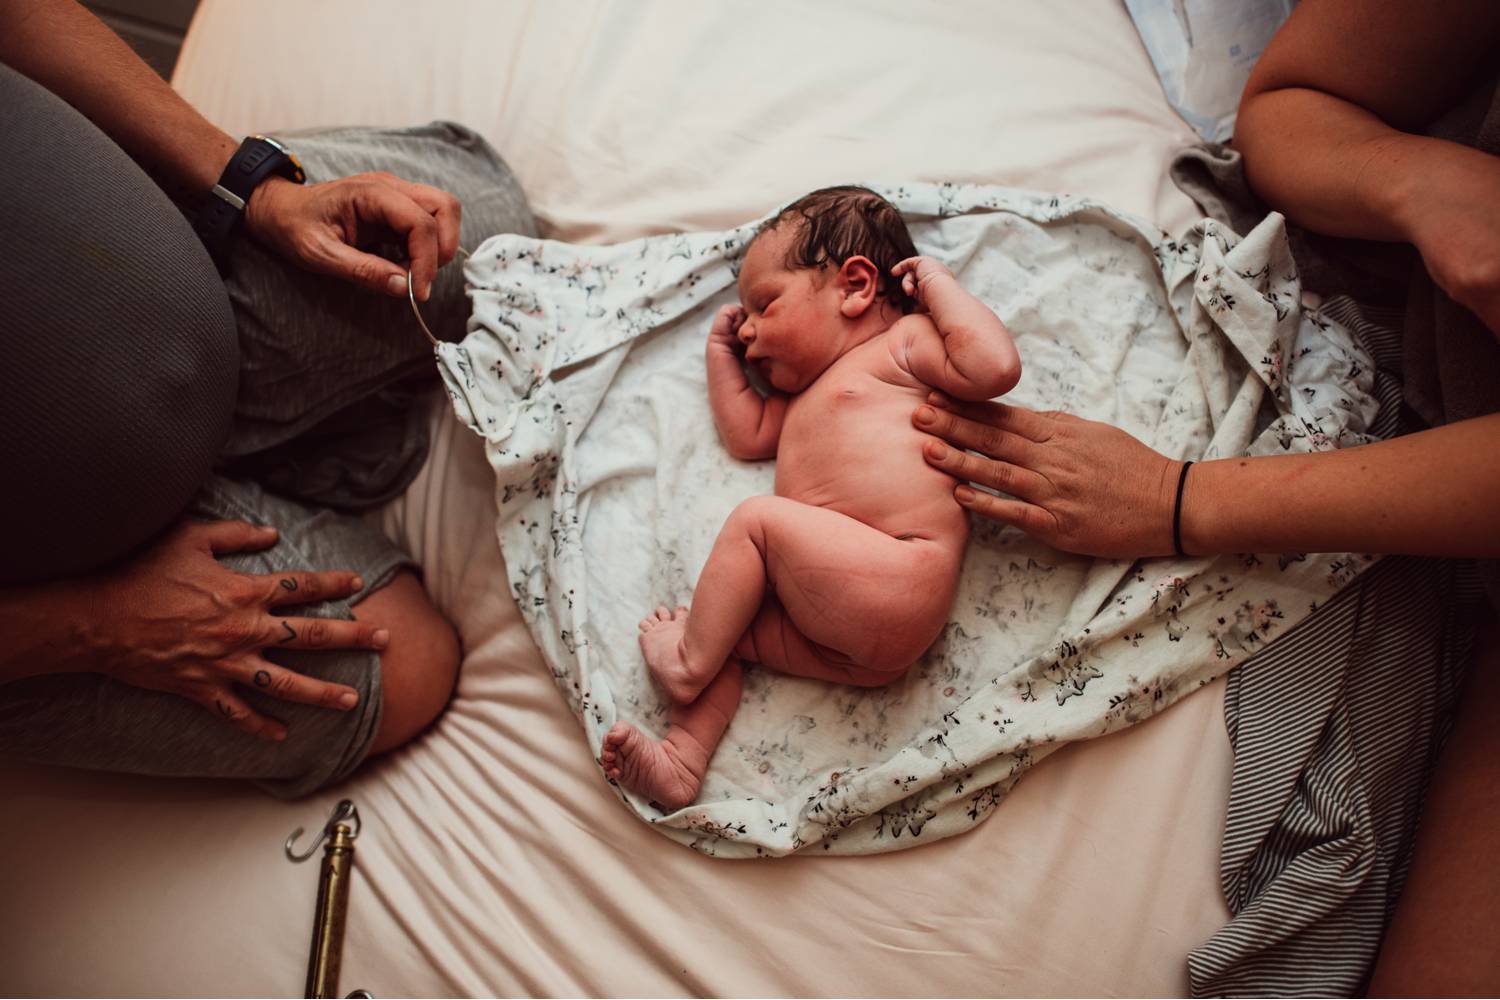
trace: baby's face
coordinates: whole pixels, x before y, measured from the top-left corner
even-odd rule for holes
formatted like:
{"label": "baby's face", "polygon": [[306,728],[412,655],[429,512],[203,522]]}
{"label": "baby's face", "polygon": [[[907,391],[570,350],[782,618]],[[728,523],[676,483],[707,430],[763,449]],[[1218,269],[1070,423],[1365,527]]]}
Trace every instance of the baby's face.
{"label": "baby's face", "polygon": [[779,392],[796,393],[806,388],[840,355],[839,296],[836,283],[815,269],[791,269],[785,265],[789,235],[783,228],[763,234],[752,243],[743,261],[738,282],[740,301],[747,315],[737,334],[746,349],[746,358]]}

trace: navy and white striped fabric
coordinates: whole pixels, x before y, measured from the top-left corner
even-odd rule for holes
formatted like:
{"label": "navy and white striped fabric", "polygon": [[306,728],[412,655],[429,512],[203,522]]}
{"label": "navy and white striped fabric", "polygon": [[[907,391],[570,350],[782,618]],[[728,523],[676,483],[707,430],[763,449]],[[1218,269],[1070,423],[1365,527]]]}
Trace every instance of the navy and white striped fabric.
{"label": "navy and white striped fabric", "polygon": [[[1406,874],[1432,766],[1450,726],[1455,696],[1472,645],[1473,615],[1483,601],[1471,563],[1390,556],[1365,573],[1287,636],[1231,673],[1226,692],[1226,722],[1234,756],[1220,877],[1234,919],[1188,957],[1193,995],[1353,995],[1361,993]],[[1364,309],[1344,297],[1328,301],[1323,311],[1358,334],[1375,359],[1382,407],[1375,430],[1383,438],[1403,432],[1398,317]]]}

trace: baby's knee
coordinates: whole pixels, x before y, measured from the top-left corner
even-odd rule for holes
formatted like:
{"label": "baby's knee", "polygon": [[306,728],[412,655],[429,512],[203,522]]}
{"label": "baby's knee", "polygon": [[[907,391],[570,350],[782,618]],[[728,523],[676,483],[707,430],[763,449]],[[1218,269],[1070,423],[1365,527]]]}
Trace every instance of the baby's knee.
{"label": "baby's knee", "polygon": [[747,499],[738,504],[726,520],[726,526],[734,526],[742,530],[758,533],[760,527],[775,515],[777,508],[787,503],[784,499],[773,496],[756,496]]}
{"label": "baby's knee", "polygon": [[767,527],[778,514],[780,510],[788,501],[774,496],[756,496],[744,500],[730,513],[721,532],[721,539],[725,536],[735,540],[748,539],[764,556],[767,546],[766,541]]}
{"label": "baby's knee", "polygon": [[371,749],[372,756],[396,748],[418,736],[443,712],[451,697],[459,671],[461,652],[456,631],[431,602],[415,575],[403,570],[391,582],[355,607],[356,618],[376,622],[390,631],[390,642],[381,655],[382,720]]}

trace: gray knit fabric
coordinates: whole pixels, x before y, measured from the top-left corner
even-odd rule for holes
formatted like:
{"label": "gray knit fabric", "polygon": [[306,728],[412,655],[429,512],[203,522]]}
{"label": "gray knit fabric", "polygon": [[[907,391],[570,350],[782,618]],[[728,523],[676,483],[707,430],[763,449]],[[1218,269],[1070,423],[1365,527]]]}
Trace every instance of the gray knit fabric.
{"label": "gray knit fabric", "polygon": [[[0,684],[0,757],[46,764],[148,775],[245,778],[282,797],[300,796],[346,777],[367,755],[382,718],[381,655],[367,650],[288,650],[266,649],[266,658],[308,676],[354,687],[360,702],[348,712],[282,701],[246,685],[236,690],[254,709],[287,725],[288,737],[282,742],[265,741],[238,730],[201,705],[178,696],[127,685],[93,673],[51,674]],[[253,574],[340,568],[362,576],[366,588],[352,598],[287,609],[298,616],[349,619],[357,602],[385,585],[411,558],[358,518],[301,505],[269,495],[254,484],[214,477],[200,490],[189,515],[202,520],[246,520],[276,524],[281,538],[269,549],[220,557],[227,568]]]}
{"label": "gray knit fabric", "polygon": [[[0,65],[0,229],[18,250],[0,276],[0,415],[5,433],[3,511],[10,531],[0,557],[0,583],[25,583],[90,573],[130,553],[182,518],[237,519],[277,526],[281,539],[269,550],[220,558],[242,573],[342,569],[362,575],[368,596],[411,560],[361,518],[320,508],[366,506],[401,492],[427,455],[425,395],[439,386],[429,346],[405,303],[300,270],[242,237],[233,254],[228,291],[184,216],[122,151],[77,112],[32,82]],[[240,691],[259,711],[287,723],[290,738],[278,744],[250,738],[191,701],[85,674],[39,676],[0,685],[0,757],[145,774],[248,777],[278,795],[300,795],[341,779],[362,762],[379,727],[382,662],[371,651],[270,651],[266,655],[302,673],[351,685],[360,692],[360,707],[347,713],[281,702],[249,689]],[[437,123],[409,129],[349,129],[284,137],[315,181],[379,169],[449,190],[464,204],[462,243],[471,248],[496,231],[536,232],[530,210],[509,169],[479,137],[457,125]],[[423,311],[439,336],[462,337],[469,308],[458,264],[443,270]],[[303,610],[303,614],[349,618],[353,601],[338,601]],[[396,255],[389,236],[372,250]]]}
{"label": "gray knit fabric", "polygon": [[[428,453],[422,396],[439,386],[429,346],[405,300],[371,294],[341,279],[311,274],[242,237],[232,252],[228,291],[183,214],[124,152],[75,110],[24,76],[0,65],[0,229],[27,248],[0,271],[0,329],[7,364],[0,366],[0,415],[4,428],[8,487],[0,493],[0,512],[17,530],[0,561],[0,585],[84,574],[132,552],[172,522],[212,471],[261,483],[278,494],[326,506],[359,509],[400,494]],[[514,176],[493,149],[472,131],[448,122],[401,129],[340,129],[278,136],[300,157],[312,182],[378,169],[447,190],[463,204],[461,244],[471,248],[498,231],[535,235],[534,218]],[[423,314],[440,337],[461,339],[469,310],[458,261],[441,270]],[[402,248],[388,234],[368,247],[396,259]]]}
{"label": "gray knit fabric", "polygon": [[[281,495],[349,509],[380,503],[400,493],[419,469],[427,450],[427,424],[417,397],[439,386],[431,349],[406,300],[369,293],[342,280],[310,273],[246,240],[235,246],[229,285],[240,336],[241,382],[223,469],[233,475],[255,479]],[[380,168],[414,182],[442,188],[458,198],[463,208],[460,245],[472,250],[487,237],[502,232],[537,234],[529,204],[509,168],[478,134],[449,122],[399,129],[345,129],[275,135],[299,157],[311,183]],[[428,327],[441,339],[462,340],[469,312],[460,256],[440,271],[428,302],[421,306]],[[400,259],[400,245],[375,248]]]}
{"label": "gray knit fabric", "polygon": [[239,371],[234,322],[224,286],[204,248],[179,210],[129,157],[73,108],[12,69],[0,66],[0,226],[11,252],[0,274],[0,431],[4,436],[4,485],[0,492],[0,520],[8,527],[0,555],[0,584],[67,576],[107,563],[140,545],[180,513],[207,478],[229,431]]}

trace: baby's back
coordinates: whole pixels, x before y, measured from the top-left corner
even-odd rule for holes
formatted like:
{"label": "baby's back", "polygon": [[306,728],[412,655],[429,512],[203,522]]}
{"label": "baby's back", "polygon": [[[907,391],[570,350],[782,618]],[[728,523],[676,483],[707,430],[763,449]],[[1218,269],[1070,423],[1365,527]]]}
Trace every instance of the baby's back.
{"label": "baby's back", "polygon": [[952,496],[956,479],[929,466],[921,455],[924,436],[911,425],[911,414],[931,390],[898,365],[890,350],[887,332],[846,353],[790,403],[779,439],[775,488],[777,495],[840,512],[897,538],[910,537],[928,539],[960,551],[967,537],[968,517]]}

